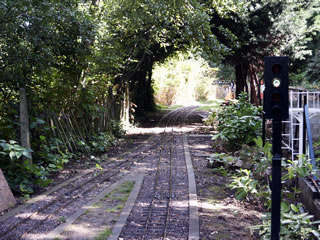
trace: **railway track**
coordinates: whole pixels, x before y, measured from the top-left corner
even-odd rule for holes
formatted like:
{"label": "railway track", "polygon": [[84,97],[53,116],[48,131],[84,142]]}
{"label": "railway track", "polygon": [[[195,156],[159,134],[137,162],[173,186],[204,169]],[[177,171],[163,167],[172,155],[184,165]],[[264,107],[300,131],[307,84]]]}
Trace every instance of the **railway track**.
{"label": "railway track", "polygon": [[[174,132],[174,126],[181,126],[181,124],[190,113],[196,109],[196,107],[190,107],[177,110],[168,115],[166,119],[165,129],[162,134],[157,157],[150,162],[151,171],[146,175],[137,201],[120,236],[120,238],[127,239],[188,239],[189,221],[188,196],[188,184],[187,169],[185,164],[182,135]],[[156,166],[156,169],[152,169],[152,166]]]}
{"label": "railway track", "polygon": [[111,179],[120,173],[124,169],[130,167],[133,163],[129,161],[123,161],[115,166],[112,170],[104,171],[97,171],[91,172],[76,180],[48,195],[41,201],[37,202],[37,204],[31,205],[16,215],[0,223],[1,227],[0,232],[0,239],[29,239],[28,235],[37,234],[48,231],[48,225],[53,228],[58,225],[65,218],[72,214],[78,207],[89,201],[104,188],[110,185]]}
{"label": "railway track", "polygon": [[[141,239],[149,239],[150,237],[159,236],[163,239],[167,238],[172,232],[171,228],[173,223],[172,219],[176,214],[172,206],[178,198],[177,183],[176,181],[179,177],[179,170],[177,159],[179,154],[176,145],[180,144],[178,139],[174,136],[174,126],[189,113],[195,109],[195,107],[173,110],[164,116],[159,122],[159,126],[164,126],[164,130],[161,136],[154,136],[149,140],[147,144],[142,144],[138,148],[135,154],[128,153],[123,160],[117,163],[107,164],[103,166],[104,170],[100,171],[99,170],[91,171],[56,189],[38,201],[26,207],[13,216],[0,220],[0,239],[6,240],[11,239],[45,239],[45,235],[60,224],[80,207],[87,203],[105,189],[122,177],[121,173],[125,170],[129,169],[137,162],[143,162],[148,158],[155,158],[150,162],[150,166],[157,166],[155,173],[155,182],[151,184],[154,188],[149,190],[155,193],[148,197],[149,201],[147,205],[147,208],[143,209],[145,220]],[[150,156],[150,151],[159,152],[158,156]],[[180,179],[180,181],[185,181],[185,179]]]}

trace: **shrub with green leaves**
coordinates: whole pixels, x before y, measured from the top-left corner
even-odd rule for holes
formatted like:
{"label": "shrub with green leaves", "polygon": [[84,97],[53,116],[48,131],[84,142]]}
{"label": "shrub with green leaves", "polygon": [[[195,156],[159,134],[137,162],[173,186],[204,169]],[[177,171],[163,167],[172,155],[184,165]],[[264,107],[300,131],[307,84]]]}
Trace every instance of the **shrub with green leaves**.
{"label": "shrub with green leaves", "polygon": [[237,190],[235,195],[237,200],[242,200],[249,197],[249,195],[253,195],[258,193],[257,189],[258,183],[258,181],[254,179],[250,170],[246,169],[241,169],[237,171],[237,175],[233,176],[232,177],[232,181],[229,185],[230,189],[235,189]]}
{"label": "shrub with green leaves", "polygon": [[88,142],[91,147],[91,152],[94,153],[102,153],[108,150],[108,148],[116,143],[116,139],[112,134],[108,133],[101,133],[97,136],[91,136],[91,140],[89,141]]}
{"label": "shrub with green leaves", "polygon": [[262,108],[256,106],[249,103],[248,98],[246,93],[240,93],[238,101],[234,102],[229,105],[224,106],[220,108],[216,115],[217,127],[218,135],[217,133],[216,138],[221,139],[227,146],[229,149],[236,150],[240,148],[242,144],[249,144],[253,143],[254,139],[260,135],[262,130],[262,119],[261,121]]}
{"label": "shrub with green leaves", "polygon": [[[320,221],[312,221],[313,216],[306,212],[301,212],[300,210],[301,204],[293,205],[295,204],[289,204],[285,202],[281,202],[281,220],[280,239],[299,239],[303,240],[306,239],[311,240],[315,240],[320,238],[320,233],[318,225],[319,225]],[[271,228],[270,230],[271,222],[271,215],[272,214],[268,213],[264,216],[262,224],[256,226],[252,228],[258,232],[260,239],[266,240],[271,238]]]}
{"label": "shrub with green leaves", "polygon": [[28,159],[31,159],[31,151],[19,145],[16,141],[12,140],[8,141],[0,140],[0,167],[4,172],[10,186],[14,191],[26,195],[33,193],[33,189],[35,185],[45,186],[49,184],[50,180],[47,178],[48,172],[44,167],[36,164],[30,164]]}
{"label": "shrub with green leaves", "polygon": [[287,173],[283,176],[282,180],[293,179],[299,177],[306,177],[317,173],[313,170],[313,166],[310,159],[306,159],[308,158],[304,155],[300,155],[299,158],[299,160],[287,160],[287,164],[286,162],[285,167]]}
{"label": "shrub with green leaves", "polygon": [[111,120],[110,124],[111,126],[111,132],[114,137],[119,138],[123,137],[126,133],[126,131],[124,129],[123,124],[119,121]]}

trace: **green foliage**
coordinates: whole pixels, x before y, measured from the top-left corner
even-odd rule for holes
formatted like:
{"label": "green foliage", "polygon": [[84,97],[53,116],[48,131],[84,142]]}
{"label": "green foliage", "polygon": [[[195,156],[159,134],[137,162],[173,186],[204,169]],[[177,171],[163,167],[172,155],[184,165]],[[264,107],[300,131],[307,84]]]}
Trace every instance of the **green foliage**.
{"label": "green foliage", "polygon": [[37,162],[45,167],[48,172],[50,172],[59,170],[63,169],[64,165],[64,164],[68,163],[70,159],[75,155],[67,151],[67,149],[63,150],[62,143],[59,138],[49,138],[49,141],[44,135],[40,135],[39,138],[40,145],[37,152],[36,152],[34,157]]}
{"label": "green foliage", "polygon": [[252,175],[251,171],[247,169],[239,169],[241,170],[237,170],[237,175],[231,177],[233,178],[232,182],[228,186],[232,189],[236,189],[236,199],[241,200],[248,198],[248,195],[254,195],[258,193],[257,189],[258,185],[258,181],[253,178]]}
{"label": "green foliage", "polygon": [[213,126],[213,127],[215,126],[217,113],[214,111],[215,112],[211,112],[209,116],[203,120],[205,125],[209,126]]}
{"label": "green foliage", "polygon": [[91,153],[102,153],[109,149],[109,147],[115,144],[116,143],[116,139],[112,134],[106,133],[101,133],[97,136],[92,136],[88,143],[89,143]]}
{"label": "green foliage", "polygon": [[47,178],[48,172],[44,167],[34,164],[30,164],[29,161],[32,151],[22,147],[15,141],[11,140],[7,142],[3,140],[0,140],[0,146],[2,149],[0,152],[0,168],[3,170],[6,177],[11,188],[15,191],[25,195],[28,194],[33,193],[33,187],[36,185],[45,186],[49,184],[50,180]]}
{"label": "green foliage", "polygon": [[304,178],[305,177],[315,173],[313,169],[313,165],[311,164],[311,160],[307,159],[305,155],[301,155],[300,157],[299,155],[299,160],[287,160],[285,167],[287,173],[284,175],[282,179],[284,180],[289,179],[294,179],[298,177]]}
{"label": "green foliage", "polygon": [[95,236],[95,240],[104,240],[108,238],[110,235],[111,237],[112,231],[112,229],[108,228],[103,231],[104,232],[99,233],[99,234],[96,238]]}
{"label": "green foliage", "polygon": [[[1,141],[1,165],[14,188],[21,192],[32,192],[27,186],[32,186],[35,181],[46,181],[46,177],[50,172],[59,170],[76,155],[89,155],[102,152],[115,143],[115,137],[121,137],[124,133],[119,122],[125,97],[130,96],[135,101],[128,106],[152,105],[152,81],[154,86],[156,96],[162,95],[166,104],[172,104],[179,92],[199,100],[205,100],[208,95],[207,86],[217,73],[216,62],[226,56],[226,62],[233,64],[244,59],[253,62],[265,52],[273,52],[269,43],[278,43],[277,32],[280,28],[269,31],[275,21],[269,18],[282,10],[283,5],[271,0],[261,4],[256,1],[196,1],[192,0],[178,1],[165,0],[93,1],[74,0],[70,1],[55,1],[5,0],[0,3],[0,134],[5,141]],[[218,119],[219,137],[233,148],[237,148],[246,143],[251,143],[260,130],[259,116],[260,110],[248,105],[242,97],[239,102],[226,107],[216,117],[212,115],[208,121],[211,125],[214,119]],[[313,49],[319,49],[319,26],[318,7],[315,2],[307,6],[295,1],[289,1],[285,12],[289,17],[280,22],[278,26],[292,27],[285,22],[294,20],[294,27],[299,30],[293,42],[287,45],[301,56],[306,54],[304,44]],[[19,87],[24,87],[27,92],[34,165],[27,165],[24,159],[29,157],[29,152],[8,139],[18,139],[20,122],[19,117]],[[316,60],[318,55],[313,50],[313,59],[308,66],[312,78],[317,76]],[[222,79],[232,80],[230,67],[222,66],[223,70],[219,72]],[[280,36],[288,42],[293,36],[286,28]],[[179,64],[175,60],[165,61],[169,56],[178,56],[183,63]],[[164,63],[166,69],[161,71],[154,67],[156,63]],[[303,39],[299,40],[302,32],[307,32]],[[23,182],[21,189],[17,187]],[[295,19],[297,11],[299,18]],[[301,22],[302,28],[297,28]],[[175,54],[176,52],[189,54]]]}
{"label": "green foliage", "polygon": [[218,134],[215,136],[227,144],[226,145],[232,149],[239,149],[242,144],[251,144],[257,136],[261,134],[262,127],[262,123],[261,118],[262,111],[261,107],[257,107],[249,103],[247,99],[247,95],[243,93],[239,96],[239,100],[229,105],[223,106],[220,109],[217,113],[216,117]]}
{"label": "green foliage", "polygon": [[263,147],[263,142],[261,137],[254,139],[254,142],[255,140],[257,150],[258,150],[254,160],[256,165],[256,173],[259,174],[264,175],[267,169],[270,168],[270,167],[272,163],[272,156],[273,158],[272,151],[272,146],[269,142],[265,142],[265,144]]}
{"label": "green foliage", "polygon": [[[317,226],[320,222],[320,221],[312,221],[313,216],[307,213],[301,213],[299,209],[301,206],[301,204],[296,205],[292,204],[287,204],[286,202],[282,202],[281,207],[281,220],[280,239],[298,239],[305,240],[303,239],[314,240],[319,239],[320,235],[319,229]],[[270,230],[271,222],[271,214],[264,215],[263,223],[254,227],[254,229],[258,231],[260,239],[266,239],[264,240],[270,239],[271,235],[271,228]]]}
{"label": "green foliage", "polygon": [[228,176],[229,171],[228,170],[228,169],[223,166],[221,166],[217,168],[213,168],[212,172],[213,171],[215,173],[217,173],[223,176]]}
{"label": "green foliage", "polygon": [[[271,210],[271,191],[264,178],[259,180],[259,176],[264,176],[266,169],[270,167],[272,158],[271,149],[272,147],[270,143],[266,142],[264,146],[263,146],[261,138],[255,139],[256,146],[250,149],[246,148],[245,152],[251,151],[253,154],[248,154],[255,163],[255,172],[240,169],[237,174],[232,177],[232,181],[229,187],[237,190],[236,195],[236,199],[243,200],[250,196],[255,197],[264,202],[267,209]],[[318,226],[320,221],[312,221],[313,216],[306,212],[300,212],[302,208],[302,204],[295,205],[284,200],[281,204],[281,230],[280,235],[281,239],[319,239],[320,233]],[[306,177],[313,173],[312,166],[305,156],[301,156],[300,160],[287,160],[287,162],[283,164],[283,169],[287,173],[282,177],[282,181],[299,177]],[[259,234],[260,239],[270,239],[271,214],[267,213],[263,219],[262,224],[253,227]],[[291,190],[283,183],[284,188],[282,192],[283,199],[292,195],[293,200],[299,191],[299,188],[290,186]]]}
{"label": "green foliage", "polygon": [[[272,156],[271,151],[272,146],[267,141],[263,147],[262,138],[255,139],[256,146],[249,146],[243,145],[243,148],[234,154],[239,154],[240,158],[244,157],[255,163],[254,171],[243,169],[237,170],[237,172],[231,176],[231,181],[228,186],[236,191],[235,197],[239,200],[258,200],[265,204],[266,209],[271,210],[271,190],[269,187],[269,183],[265,181],[265,175],[266,171],[271,165]],[[296,200],[296,194],[301,191],[295,186],[283,184],[281,210],[281,230],[280,235],[281,239],[319,239],[320,235],[319,221],[312,221],[313,216],[304,210],[302,204],[292,204],[292,200]],[[283,169],[286,173],[282,176],[282,181],[289,180],[293,180],[299,177],[305,177],[313,174],[313,170],[309,160],[305,156],[301,156],[299,160],[291,160],[283,161]],[[261,224],[252,228],[259,233],[259,239],[270,239],[271,213],[266,213]],[[288,197],[291,202],[287,201]]]}
{"label": "green foliage", "polygon": [[188,100],[204,101],[208,99],[210,91],[209,87],[216,75],[217,69],[210,67],[208,63],[202,58],[189,52],[190,53],[180,53],[173,56],[163,63],[156,64],[153,70],[153,87],[155,94],[157,104],[158,103],[166,105],[170,105],[178,103],[184,103]]}
{"label": "green foliage", "polygon": [[[320,43],[317,50],[316,48],[315,51],[315,52],[313,57],[312,57],[308,63],[306,70],[306,75],[307,79],[311,82],[315,82],[318,84],[316,84],[317,86],[320,81],[320,69],[319,65],[320,51]],[[320,39],[319,40],[320,42]]]}
{"label": "green foliage", "polygon": [[12,140],[11,139],[8,143],[4,140],[0,140],[0,145],[2,148],[2,152],[1,150],[0,154],[9,156],[11,161],[15,161],[13,160],[18,159],[23,156],[24,156],[27,158],[31,159],[31,153],[32,151],[22,147],[16,141]]}
{"label": "green foliage", "polygon": [[119,138],[123,137],[126,133],[126,131],[124,129],[123,124],[119,121],[112,120],[111,123],[111,133],[114,137]]}

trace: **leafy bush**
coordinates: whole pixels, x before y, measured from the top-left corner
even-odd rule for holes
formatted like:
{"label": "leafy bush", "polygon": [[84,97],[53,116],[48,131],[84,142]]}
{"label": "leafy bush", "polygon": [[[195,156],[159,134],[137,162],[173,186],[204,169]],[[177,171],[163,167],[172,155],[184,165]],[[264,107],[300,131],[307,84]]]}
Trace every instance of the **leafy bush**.
{"label": "leafy bush", "polygon": [[313,170],[313,166],[310,159],[307,159],[305,155],[301,155],[300,157],[299,155],[299,160],[287,160],[287,164],[286,162],[285,167],[287,173],[284,175],[282,179],[284,180],[289,179],[293,179],[297,177],[306,177],[316,173]]}
{"label": "leafy bush", "polygon": [[247,169],[239,169],[241,170],[237,170],[237,175],[231,177],[233,178],[232,182],[228,186],[232,189],[236,189],[236,199],[241,200],[248,197],[249,194],[256,194],[258,193],[257,189],[258,181],[253,178],[252,175],[251,171]]}
{"label": "leafy bush", "polygon": [[116,141],[115,137],[111,134],[107,133],[101,133],[97,136],[92,136],[90,141],[88,142],[90,147],[90,151],[93,153],[101,153],[107,151],[110,146],[114,145]]}
{"label": "leafy bush", "polygon": [[[10,186],[14,191],[26,195],[33,193],[33,189],[35,185],[45,186],[49,184],[50,180],[47,178],[48,172],[44,167],[36,164],[30,164],[28,159],[31,159],[31,151],[19,145],[16,141],[12,140],[8,142],[4,140],[0,140],[0,146],[2,149],[0,152],[1,155],[0,160],[0,167],[4,172]],[[25,159],[23,157],[24,155]]]}
{"label": "leafy bush", "polygon": [[248,102],[246,93],[240,93],[239,100],[226,106],[221,107],[216,116],[218,134],[215,137],[220,139],[229,147],[233,150],[239,149],[242,144],[251,144],[257,136],[261,135],[262,127],[262,122],[260,117],[262,113],[262,108],[253,105]]}
{"label": "leafy bush", "polygon": [[119,138],[123,137],[126,133],[126,132],[123,127],[122,123],[119,121],[112,120],[111,123],[111,132],[114,137]]}
{"label": "leafy bush", "polygon": [[[320,234],[319,229],[314,225],[319,225],[320,221],[312,221],[313,216],[306,212],[302,213],[300,211],[301,204],[296,205],[287,203],[282,201],[281,206],[281,220],[280,239],[299,239],[303,240],[306,239],[311,240],[315,240],[320,238]],[[270,229],[271,223],[271,214],[269,213],[264,216],[263,223],[254,227],[253,229],[258,231],[260,239],[266,240],[271,238],[271,233]]]}
{"label": "leafy bush", "polygon": [[256,167],[255,172],[256,176],[258,174],[261,176],[263,176],[268,168],[271,167],[272,163],[272,156],[273,158],[272,151],[272,144],[268,143],[270,142],[265,142],[265,145],[263,145],[263,142],[261,137],[259,137],[254,140],[254,141],[256,144],[255,149],[257,150],[256,155],[254,160]]}
{"label": "leafy bush", "polygon": [[210,126],[216,127],[215,126],[217,113],[215,111],[211,113],[208,117],[203,120],[205,125]]}
{"label": "leafy bush", "polygon": [[62,146],[63,144],[61,140],[57,138],[50,138],[47,140],[46,136],[41,135],[40,138],[40,143],[41,143],[38,150],[35,154],[36,161],[42,164],[49,172],[56,171],[60,169],[63,169],[64,164],[68,163],[70,158],[72,158],[74,154],[68,152],[68,150],[63,148]]}

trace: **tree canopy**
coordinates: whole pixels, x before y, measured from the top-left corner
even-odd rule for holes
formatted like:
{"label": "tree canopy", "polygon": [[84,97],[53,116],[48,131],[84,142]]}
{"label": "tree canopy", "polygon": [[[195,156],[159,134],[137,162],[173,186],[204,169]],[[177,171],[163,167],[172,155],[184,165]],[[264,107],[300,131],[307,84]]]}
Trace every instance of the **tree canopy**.
{"label": "tree canopy", "polygon": [[[39,160],[34,162],[41,165],[50,152],[60,153],[66,150],[70,152],[83,148],[84,152],[89,151],[85,142],[89,136],[98,135],[115,127],[113,120],[129,120],[133,112],[141,115],[145,112],[154,109],[154,97],[152,79],[153,67],[178,52],[191,52],[202,57],[212,66],[222,63],[233,66],[235,70],[237,94],[244,90],[251,92],[251,99],[258,104],[260,80],[262,76],[263,56],[288,54],[291,59],[291,65],[296,83],[306,78],[314,82],[319,82],[319,12],[320,7],[318,1],[306,0],[263,1],[257,0],[236,1],[232,0],[207,1],[197,0],[65,0],[58,1],[22,0],[0,0],[0,127],[1,139],[19,141],[19,88],[26,89],[29,109],[32,146]],[[56,146],[50,151],[44,147],[49,145],[49,139],[55,139]]]}

